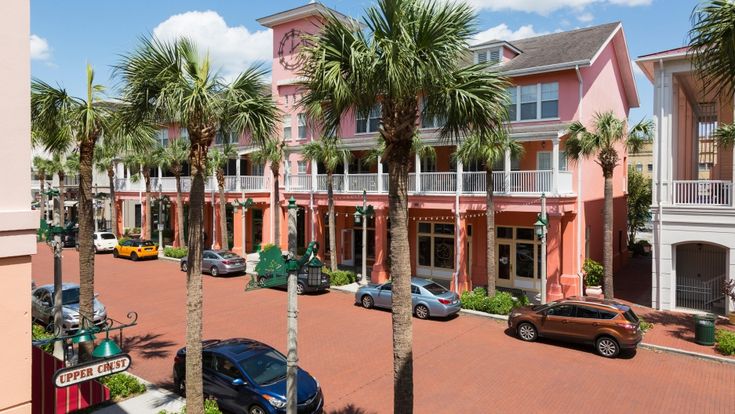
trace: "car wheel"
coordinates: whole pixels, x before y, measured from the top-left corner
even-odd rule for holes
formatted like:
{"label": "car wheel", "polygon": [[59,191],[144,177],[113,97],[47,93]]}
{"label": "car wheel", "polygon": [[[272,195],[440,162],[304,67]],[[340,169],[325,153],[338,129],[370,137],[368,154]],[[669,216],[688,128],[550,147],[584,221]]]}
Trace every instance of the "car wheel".
{"label": "car wheel", "polygon": [[211,276],[217,277],[219,275],[219,271],[217,267],[218,266],[213,266],[210,268],[210,272]]}
{"label": "car wheel", "polygon": [[261,407],[257,405],[253,405],[255,406],[251,406],[248,411],[248,414],[266,414],[266,411]]}
{"label": "car wheel", "polygon": [[266,276],[262,276],[258,278],[258,286],[263,287],[264,287],[267,280],[267,278]]}
{"label": "car wheel", "polygon": [[132,252],[130,256],[131,260],[134,261],[138,261],[138,257],[136,253],[134,252]]}
{"label": "car wheel", "polygon": [[518,326],[517,331],[518,337],[523,340],[528,342],[532,342],[536,340],[538,336],[537,328],[532,324],[527,322],[523,322]]}
{"label": "car wheel", "polygon": [[361,299],[361,303],[364,308],[369,309],[373,307],[374,305],[374,301],[372,297],[368,295],[364,295]]}
{"label": "car wheel", "polygon": [[296,291],[297,295],[302,295],[304,292],[305,287],[304,287],[303,283],[299,282],[297,285]]}
{"label": "car wheel", "polygon": [[118,258],[119,257],[119,253],[117,249],[114,249],[112,254],[114,258]]}
{"label": "car wheel", "polygon": [[596,344],[596,349],[599,354],[604,357],[608,358],[612,358],[616,357],[619,353],[620,349],[619,345],[617,341],[611,337],[607,336],[604,336],[597,339]]}
{"label": "car wheel", "polygon": [[180,268],[182,272],[187,272],[188,268],[187,262],[186,261],[182,261],[180,265]]}
{"label": "car wheel", "polygon": [[429,309],[424,305],[417,305],[415,309],[415,315],[420,319],[427,319],[429,316]]}

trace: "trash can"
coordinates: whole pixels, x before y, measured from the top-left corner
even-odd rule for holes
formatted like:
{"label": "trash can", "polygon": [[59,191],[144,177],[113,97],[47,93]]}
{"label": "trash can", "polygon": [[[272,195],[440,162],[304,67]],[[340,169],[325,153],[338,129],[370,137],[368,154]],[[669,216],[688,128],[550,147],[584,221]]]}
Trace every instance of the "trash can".
{"label": "trash can", "polygon": [[716,316],[713,314],[705,314],[703,315],[695,315],[694,319],[695,321],[695,341],[697,344],[710,346],[715,344],[715,326]]}

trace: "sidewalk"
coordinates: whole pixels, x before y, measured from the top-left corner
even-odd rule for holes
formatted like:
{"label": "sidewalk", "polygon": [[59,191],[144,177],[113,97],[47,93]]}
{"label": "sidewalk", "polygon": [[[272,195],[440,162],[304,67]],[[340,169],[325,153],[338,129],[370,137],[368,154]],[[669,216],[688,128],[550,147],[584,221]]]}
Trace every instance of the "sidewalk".
{"label": "sidewalk", "polygon": [[127,399],[118,403],[114,403],[94,411],[97,414],[117,414],[128,413],[135,414],[139,413],[144,414],[150,413],[155,414],[163,410],[165,410],[173,413],[177,413],[181,410],[185,403],[184,399],[170,391],[156,386],[146,381],[141,379],[146,385],[148,391],[135,397]]}

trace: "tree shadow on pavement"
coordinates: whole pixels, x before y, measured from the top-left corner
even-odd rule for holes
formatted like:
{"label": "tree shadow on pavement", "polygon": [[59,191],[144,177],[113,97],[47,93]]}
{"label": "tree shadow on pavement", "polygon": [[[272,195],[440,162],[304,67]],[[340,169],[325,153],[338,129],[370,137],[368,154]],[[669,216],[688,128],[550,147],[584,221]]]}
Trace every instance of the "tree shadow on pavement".
{"label": "tree shadow on pavement", "polygon": [[172,351],[170,348],[174,346],[174,342],[167,340],[160,340],[161,334],[147,334],[145,335],[138,335],[124,338],[123,351],[128,352],[131,350],[136,350],[143,359],[167,358]]}
{"label": "tree shadow on pavement", "polygon": [[348,404],[348,405],[339,409],[326,411],[325,414],[372,414],[376,412],[374,412],[365,410],[365,409],[356,406],[352,404]]}

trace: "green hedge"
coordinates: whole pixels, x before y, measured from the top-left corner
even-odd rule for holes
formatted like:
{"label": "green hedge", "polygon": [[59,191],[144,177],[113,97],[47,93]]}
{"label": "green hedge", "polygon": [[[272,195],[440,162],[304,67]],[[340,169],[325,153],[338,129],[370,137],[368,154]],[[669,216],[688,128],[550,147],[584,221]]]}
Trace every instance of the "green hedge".
{"label": "green hedge", "polygon": [[332,271],[325,267],[321,271],[326,274],[330,277],[330,285],[335,286],[340,286],[355,283],[357,279],[355,272],[344,270],[340,270]]}
{"label": "green hedge", "polygon": [[[54,335],[46,330],[44,327],[38,324],[32,324],[32,340],[42,340],[52,338]],[[49,354],[54,352],[53,351],[54,346],[53,342],[51,342],[40,346],[41,349]]]}
{"label": "green hedge", "polygon": [[185,257],[188,255],[188,249],[185,247],[172,247],[168,246],[164,248],[164,256],[168,257],[177,258],[177,259]]}
{"label": "green hedge", "polygon": [[729,330],[721,329],[717,329],[715,334],[716,348],[717,350],[725,355],[735,355],[735,332]]}
{"label": "green hedge", "polygon": [[142,393],[146,391],[146,386],[133,376],[123,373],[119,373],[101,378],[100,380],[104,385],[110,389],[110,395],[113,400],[118,400]]}
{"label": "green hedge", "polygon": [[461,305],[462,309],[467,309],[479,311],[492,314],[508,315],[514,307],[528,304],[528,299],[525,295],[517,299],[507,292],[498,292],[492,297],[488,297],[486,289],[479,287],[469,291],[463,292],[460,297]]}
{"label": "green hedge", "polygon": [[[216,399],[209,398],[204,401],[204,414],[222,414],[222,412],[219,408]],[[185,406],[178,412],[173,412],[165,410],[158,411],[158,414],[186,414],[186,408]]]}

